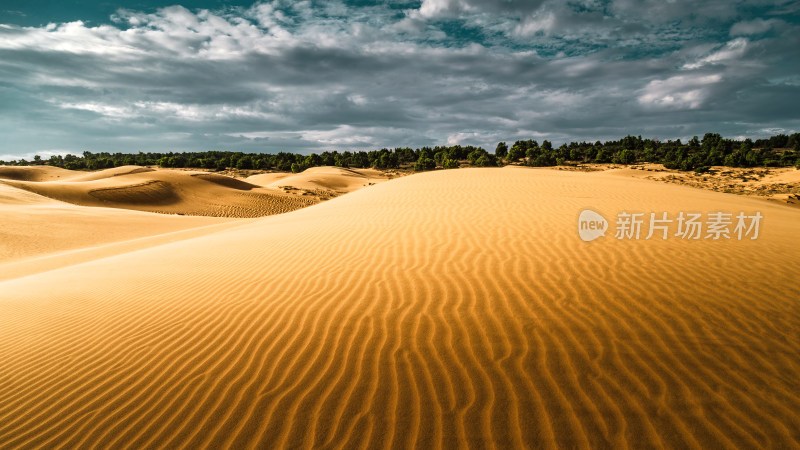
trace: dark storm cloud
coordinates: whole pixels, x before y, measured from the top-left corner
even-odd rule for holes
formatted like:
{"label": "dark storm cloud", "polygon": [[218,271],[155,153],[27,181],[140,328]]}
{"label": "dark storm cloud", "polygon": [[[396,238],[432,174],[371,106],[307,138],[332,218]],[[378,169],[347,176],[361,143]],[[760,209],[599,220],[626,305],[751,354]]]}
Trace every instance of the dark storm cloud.
{"label": "dark storm cloud", "polygon": [[111,23],[92,26],[77,22],[35,27],[0,25],[0,132],[4,137],[0,154],[26,154],[34,151],[239,149],[264,151],[338,149],[467,142],[492,148],[500,139],[609,139],[630,133],[667,139],[717,131],[729,136],[768,134],[776,130],[795,131],[800,127],[798,111],[800,24],[792,2],[707,2],[631,0],[558,2],[552,1],[425,0],[415,4],[365,5],[277,1],[218,12],[171,6],[152,13],[119,10]]}

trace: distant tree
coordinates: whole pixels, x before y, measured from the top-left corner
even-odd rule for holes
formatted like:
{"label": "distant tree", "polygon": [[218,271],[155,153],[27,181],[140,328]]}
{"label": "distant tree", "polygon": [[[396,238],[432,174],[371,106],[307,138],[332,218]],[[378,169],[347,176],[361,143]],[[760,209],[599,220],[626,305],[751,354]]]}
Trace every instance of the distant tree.
{"label": "distant tree", "polygon": [[167,161],[167,167],[177,168],[181,168],[185,167],[187,161],[185,157],[181,155],[176,155],[169,157]]}
{"label": "distant tree", "polygon": [[444,169],[455,169],[459,167],[459,162],[453,159],[447,158],[445,160],[444,158],[442,165]]}
{"label": "distant tree", "polygon": [[425,156],[421,156],[415,164],[414,169],[416,171],[424,171],[431,170],[435,169],[436,165],[435,161],[431,158]]}
{"label": "distant tree", "polygon": [[496,157],[487,153],[484,153],[476,160],[475,165],[479,167],[493,167],[497,166]]}
{"label": "distant tree", "polygon": [[508,161],[518,161],[524,157],[527,165],[541,166],[559,164],[565,161],[634,163],[644,161],[663,164],[669,168],[691,170],[716,165],[744,167],[751,166],[772,166],[789,167],[797,164],[800,159],[800,133],[784,134],[755,140],[747,139],[742,141],[727,139],[716,133],[706,133],[701,140],[694,136],[685,145],[678,139],[664,142],[628,135],[618,141],[574,142],[565,143],[554,150],[550,141],[543,141],[541,147],[534,139],[518,140],[510,146],[504,142],[499,142],[492,155],[481,147],[456,145],[450,146],[422,147],[415,150],[407,147],[354,152],[327,151],[320,154],[302,155],[288,152],[247,154],[241,152],[217,151],[173,153],[118,153],[84,151],[79,155],[54,155],[45,160],[37,154],[30,163],[23,159],[4,163],[9,165],[43,164],[75,170],[108,168],[125,165],[160,165],[164,167],[198,167],[221,170],[231,167],[288,171],[294,166],[297,171],[321,165],[334,165],[342,167],[373,167],[381,169],[402,167],[410,163],[422,170],[430,166],[428,159],[443,167],[454,168],[459,166],[459,161],[468,160],[471,165],[483,166],[503,163],[503,154]]}
{"label": "distant tree", "polygon": [[253,168],[253,164],[252,159],[250,156],[243,156],[237,160],[236,167],[237,169],[244,170],[248,170]]}
{"label": "distant tree", "polygon": [[749,150],[745,155],[745,164],[749,167],[751,167],[759,165],[760,160],[759,162],[758,154],[752,150]]}
{"label": "distant tree", "polygon": [[596,156],[595,161],[599,163],[607,163],[611,162],[612,158],[612,155],[609,149],[608,149],[604,147],[602,149],[597,152]]}
{"label": "distant tree", "polygon": [[314,167],[322,165],[322,159],[318,154],[314,153],[312,153],[305,158],[303,166],[308,167]]}
{"label": "distant tree", "polygon": [[482,156],[483,156],[484,152],[476,149],[471,152],[467,155],[468,162],[472,165],[476,165],[478,159]]}
{"label": "distant tree", "polygon": [[554,157],[552,153],[546,153],[542,152],[537,154],[534,158],[528,160],[528,165],[536,167],[542,167],[553,166],[557,164],[556,158]]}
{"label": "distant tree", "polygon": [[787,147],[792,149],[796,152],[800,151],[800,133],[795,133],[791,135],[790,135],[786,145]]}
{"label": "distant tree", "polygon": [[440,151],[436,153],[435,153],[433,158],[437,165],[443,165],[443,161],[448,158],[447,157],[447,152],[445,151]]}
{"label": "distant tree", "polygon": [[505,158],[508,154],[509,149],[506,143],[507,142],[499,142],[496,147],[495,152],[496,157],[501,158]]}
{"label": "distant tree", "polygon": [[626,149],[618,152],[614,155],[613,160],[615,163],[624,164],[632,164],[635,160],[635,155],[633,151],[634,150]]}
{"label": "distant tree", "polygon": [[510,162],[515,162],[519,161],[522,157],[526,156],[526,150],[523,146],[519,146],[515,143],[509,150],[507,155],[506,160]]}

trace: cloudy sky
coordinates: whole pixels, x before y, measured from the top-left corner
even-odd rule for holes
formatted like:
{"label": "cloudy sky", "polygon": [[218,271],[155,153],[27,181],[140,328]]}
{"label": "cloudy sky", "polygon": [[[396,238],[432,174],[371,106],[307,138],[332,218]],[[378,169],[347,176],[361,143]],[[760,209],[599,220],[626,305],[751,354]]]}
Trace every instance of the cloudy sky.
{"label": "cloudy sky", "polygon": [[244,151],[299,152],[445,144],[471,144],[493,149],[498,141],[534,138],[554,141],[612,139],[632,134],[663,139],[684,138],[712,131],[731,137],[759,137],[800,131],[800,3],[796,0],[706,0],[575,0],[571,2],[545,0],[299,1],[189,1],[123,0],[113,4],[95,1],[3,0],[0,4],[0,157],[86,151],[183,151],[220,149]]}

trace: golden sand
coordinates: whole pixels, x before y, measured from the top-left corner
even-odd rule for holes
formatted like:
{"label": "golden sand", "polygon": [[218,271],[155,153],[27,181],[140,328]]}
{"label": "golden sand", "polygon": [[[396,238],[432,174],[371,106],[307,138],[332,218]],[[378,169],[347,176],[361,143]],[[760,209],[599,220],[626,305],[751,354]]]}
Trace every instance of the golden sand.
{"label": "golden sand", "polygon": [[[208,172],[156,169],[133,166],[124,166],[91,173],[67,171],[52,167],[42,166],[23,168],[0,168],[0,183],[67,203],[85,206],[100,206],[172,214],[227,217],[257,217],[291,211],[315,203],[316,200],[267,189],[244,181]],[[60,176],[54,180],[54,174]]]}
{"label": "golden sand", "polygon": [[[0,448],[100,447],[105,448],[380,448],[539,447],[667,448],[800,447],[800,245],[797,238],[800,210],[755,199],[610,174],[505,168],[438,171],[395,179],[290,213],[241,222],[240,226],[138,249],[0,282]],[[578,239],[576,219],[586,206],[611,219],[619,212],[760,212],[764,218],[758,240],[615,240],[612,233],[588,244]]]}

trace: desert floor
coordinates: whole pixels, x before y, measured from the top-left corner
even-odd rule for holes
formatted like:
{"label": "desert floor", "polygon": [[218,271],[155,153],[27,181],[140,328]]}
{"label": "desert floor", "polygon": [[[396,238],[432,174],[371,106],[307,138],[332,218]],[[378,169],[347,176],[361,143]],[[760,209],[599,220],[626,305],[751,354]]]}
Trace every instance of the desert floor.
{"label": "desert floor", "polygon": [[[126,167],[92,174],[48,169],[0,168],[0,448],[460,448],[761,448],[800,448],[800,210],[778,202],[651,180],[646,170],[585,172],[516,167],[435,171],[390,179],[379,173],[323,168],[299,175],[261,174],[242,180],[195,172]],[[669,239],[615,239],[613,223],[619,213],[724,213],[762,214],[758,239],[680,239],[671,228]],[[610,221],[606,236],[587,243],[578,238],[578,215],[589,207]]]}

